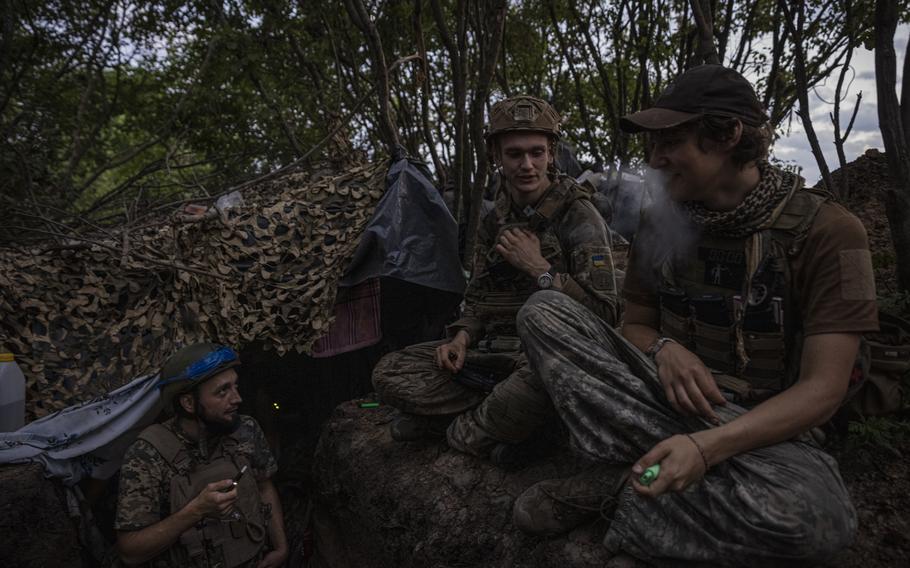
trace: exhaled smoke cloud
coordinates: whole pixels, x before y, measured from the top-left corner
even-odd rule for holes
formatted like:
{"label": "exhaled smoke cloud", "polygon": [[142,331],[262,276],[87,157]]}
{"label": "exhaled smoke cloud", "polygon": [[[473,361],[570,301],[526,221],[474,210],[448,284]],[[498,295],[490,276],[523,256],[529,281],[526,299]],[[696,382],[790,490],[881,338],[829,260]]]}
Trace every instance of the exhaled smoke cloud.
{"label": "exhaled smoke cloud", "polygon": [[686,251],[693,245],[698,236],[698,231],[681,205],[671,199],[666,187],[667,179],[666,173],[646,167],[643,172],[643,187],[644,195],[641,206],[641,221],[634,245],[637,265],[641,268],[640,277],[644,279],[651,278],[641,283],[651,286],[657,285],[661,267],[674,251]]}

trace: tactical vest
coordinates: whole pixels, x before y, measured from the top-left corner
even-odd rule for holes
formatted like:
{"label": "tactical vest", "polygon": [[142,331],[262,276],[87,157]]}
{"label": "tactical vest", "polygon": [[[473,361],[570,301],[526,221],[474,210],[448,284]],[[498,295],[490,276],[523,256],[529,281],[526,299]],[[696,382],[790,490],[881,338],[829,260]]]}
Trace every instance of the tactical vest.
{"label": "tactical vest", "polygon": [[[268,514],[260,499],[258,486],[250,468],[240,479],[237,486],[238,496],[235,506],[236,515],[229,519],[207,517],[181,535],[178,543],[171,547],[170,553],[174,566],[203,566],[207,568],[231,568],[244,565],[261,554],[267,542]],[[251,466],[246,457],[238,451],[238,440],[232,435],[224,436],[205,463],[194,463],[184,444],[176,435],[161,424],[154,424],[142,432],[139,437],[153,445],[174,472],[170,484],[170,509],[172,513],[178,511],[199,494],[208,483],[233,478],[244,465]]]}
{"label": "tactical vest", "polygon": [[[703,234],[692,250],[677,251],[666,260],[660,270],[660,333],[677,341],[696,354],[713,371],[720,386],[734,392],[739,403],[754,404],[788,388],[797,381],[802,347],[802,324],[791,277],[789,259],[798,254],[819,209],[831,195],[817,190],[797,188],[779,216],[770,227],[757,233],[760,250],[751,279],[747,280],[747,238],[718,238]],[[742,354],[737,351],[737,317],[741,322]],[[748,287],[750,297],[743,297]]]}
{"label": "tactical vest", "polygon": [[[552,272],[565,272],[569,269],[567,252],[563,251],[556,232],[546,229],[560,218],[573,203],[581,198],[590,200],[591,190],[576,183],[573,178],[560,174],[534,207],[525,207],[523,220],[517,221],[509,219],[515,215],[510,211],[500,211],[499,202],[494,213],[486,216],[483,220],[485,232],[494,236],[493,243],[497,242],[504,231],[514,228],[527,228],[540,238],[541,255],[552,265]],[[487,337],[516,337],[514,327],[515,317],[530,295],[538,290],[536,280],[518,270],[504,259],[493,247],[488,248],[476,267],[477,278],[488,277],[494,282],[490,289],[484,291],[484,297],[475,303],[475,307],[486,314],[488,321]],[[504,186],[500,191],[508,191]]]}

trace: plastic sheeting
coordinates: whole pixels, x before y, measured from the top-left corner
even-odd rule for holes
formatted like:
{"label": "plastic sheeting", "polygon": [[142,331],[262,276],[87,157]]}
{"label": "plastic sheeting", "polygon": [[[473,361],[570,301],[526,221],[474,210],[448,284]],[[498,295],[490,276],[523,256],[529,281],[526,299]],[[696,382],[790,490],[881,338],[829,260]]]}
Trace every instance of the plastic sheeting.
{"label": "plastic sheeting", "polygon": [[457,224],[439,192],[416,165],[406,158],[393,163],[387,176],[388,189],[378,204],[371,220],[364,232],[350,264],[339,285],[352,286],[372,277],[391,277],[427,287],[460,294],[464,292],[466,282],[459,260]]}
{"label": "plastic sheeting", "polygon": [[594,185],[604,201],[604,206],[599,207],[602,213],[609,221],[610,228],[625,239],[631,241],[638,229],[641,211],[645,203],[647,186],[643,177],[628,171],[614,171],[605,174],[586,171],[579,178],[580,182],[589,181]]}
{"label": "plastic sheeting", "polygon": [[15,432],[0,434],[0,463],[15,463],[38,462],[44,466],[46,476],[59,478],[69,487],[85,477],[107,479],[119,469],[125,452],[141,431],[155,419],[160,410],[159,391],[156,387],[158,373],[140,377],[103,397],[67,408],[30,423]]}

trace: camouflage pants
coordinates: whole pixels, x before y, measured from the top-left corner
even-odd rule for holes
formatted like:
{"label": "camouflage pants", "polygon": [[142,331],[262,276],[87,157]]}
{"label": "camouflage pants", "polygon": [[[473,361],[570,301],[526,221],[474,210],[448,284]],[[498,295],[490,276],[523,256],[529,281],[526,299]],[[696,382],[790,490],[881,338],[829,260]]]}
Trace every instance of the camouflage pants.
{"label": "camouflage pants", "polygon": [[[626,486],[604,542],[612,552],[624,551],[658,565],[803,566],[824,560],[852,542],[856,527],[856,516],[834,459],[806,439],[801,438],[737,455],[711,468],[704,479],[682,492],[664,494],[657,498],[641,497]],[[532,296],[519,313],[518,328],[530,361],[553,400],[555,408],[570,431],[572,448],[594,461],[631,464],[659,442],[673,435],[711,427],[700,419],[680,416],[666,402],[653,363],[609,326],[566,295],[543,290]],[[734,404],[714,407],[724,423],[747,411]]]}
{"label": "camouflage pants", "polygon": [[[497,442],[517,443],[526,439],[553,414],[549,396],[535,375],[529,369],[524,355],[518,352],[507,354],[512,362],[503,374],[508,375],[489,393],[467,387],[453,380],[452,373],[437,368],[434,351],[444,341],[435,341],[411,346],[385,356],[374,368],[372,378],[374,387],[383,401],[407,413],[428,416],[455,416],[447,431],[447,439],[450,446],[463,452],[485,457]],[[466,358],[468,363],[484,355],[469,349]]]}

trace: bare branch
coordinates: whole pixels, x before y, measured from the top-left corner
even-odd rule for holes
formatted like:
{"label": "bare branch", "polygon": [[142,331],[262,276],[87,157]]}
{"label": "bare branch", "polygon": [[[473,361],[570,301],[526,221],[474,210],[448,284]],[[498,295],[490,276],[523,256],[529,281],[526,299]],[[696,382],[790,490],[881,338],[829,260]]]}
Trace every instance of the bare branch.
{"label": "bare branch", "polygon": [[720,64],[720,62],[714,42],[713,35],[713,19],[710,2],[703,0],[690,0],[691,5],[699,34],[699,43],[698,56],[701,63]]}

